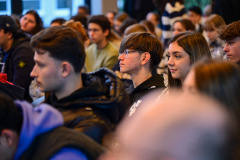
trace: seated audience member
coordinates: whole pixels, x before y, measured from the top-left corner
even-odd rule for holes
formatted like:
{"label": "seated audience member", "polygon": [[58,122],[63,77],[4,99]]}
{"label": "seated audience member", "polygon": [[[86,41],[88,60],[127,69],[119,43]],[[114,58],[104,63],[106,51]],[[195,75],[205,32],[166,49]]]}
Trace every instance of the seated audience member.
{"label": "seated audience member", "polygon": [[51,25],[49,26],[59,26],[66,22],[67,21],[63,18],[56,18],[51,21]]}
{"label": "seated audience member", "polygon": [[184,81],[192,65],[201,59],[207,57],[211,58],[211,54],[206,39],[200,33],[196,32],[191,32],[187,31],[187,32],[180,33],[175,36],[171,39],[170,38],[168,49],[168,58],[169,56],[168,65],[168,85],[170,88],[173,87],[181,88]]}
{"label": "seated audience member", "polygon": [[67,159],[86,160],[95,160],[103,151],[102,147],[84,134],[75,132],[62,126],[63,124],[63,119],[61,114],[57,110],[46,104],[42,104],[34,108],[30,104],[25,101],[17,101],[13,102],[13,100],[8,97],[4,95],[0,94],[0,145],[0,149],[1,159],[8,160],[12,159],[17,160],[27,159],[42,160],[54,159],[55,160]]}
{"label": "seated audience member", "polygon": [[137,24],[138,23],[137,20],[134,19],[130,17],[127,17],[122,23],[120,27],[119,28],[118,33],[122,38],[124,36],[124,32],[127,27],[133,25],[133,24]]}
{"label": "seated audience member", "polygon": [[42,92],[48,92],[45,98],[45,102],[53,106],[61,112],[64,118],[64,125],[67,127],[84,133],[100,143],[104,141],[104,136],[111,132],[121,119],[125,111],[125,107],[129,107],[128,97],[120,80],[113,72],[107,69],[103,69],[89,74],[85,74],[81,72],[84,65],[85,57],[84,47],[79,35],[75,31],[68,27],[64,26],[59,26],[55,27],[50,27],[47,29],[40,32],[31,39],[31,44],[35,51],[34,59],[36,63],[31,73],[32,77],[36,78],[37,84]]}
{"label": "seated audience member", "polygon": [[112,30],[114,27],[114,19],[116,15],[116,12],[112,11],[110,11],[106,13],[106,17],[107,17],[111,25]]}
{"label": "seated audience member", "polygon": [[173,24],[173,34],[174,36],[178,34],[179,33],[181,33],[187,31],[195,31],[195,27],[194,25],[190,20],[186,19],[179,19],[181,20],[176,20]]}
{"label": "seated audience member", "polygon": [[[187,31],[195,31],[195,27],[190,20],[183,18],[185,19],[176,20],[173,24],[173,36],[178,35],[176,34],[181,33]],[[163,54],[162,59],[157,69],[157,73],[162,74],[165,76],[167,75],[168,67],[167,63],[168,61],[167,52],[168,54],[168,49],[165,49]]]}
{"label": "seated audience member", "polygon": [[35,10],[30,10],[26,12],[20,20],[20,23],[21,29],[24,33],[25,32],[26,35],[31,38],[34,35],[43,29],[43,24],[42,20],[39,15]]}
{"label": "seated audience member", "polygon": [[97,15],[91,17],[88,22],[88,33],[90,40],[92,43],[86,50],[86,61],[85,65],[86,65],[87,72],[92,72],[104,67],[110,69],[114,68],[113,67],[117,62],[118,53],[118,49],[110,42],[107,40],[107,36],[108,36],[111,30],[110,23],[105,15]]}
{"label": "seated audience member", "polygon": [[[130,75],[126,73],[121,73],[120,71],[119,62],[120,62],[119,59],[117,63],[113,68],[113,70],[116,74],[122,81],[124,83],[124,87],[126,88],[130,88],[129,87],[132,83],[132,81]],[[130,26],[125,29],[124,34],[125,37],[130,34],[136,32],[147,32],[147,28],[143,25],[139,24],[134,24]]]}
{"label": "seated audience member", "polygon": [[89,7],[86,5],[82,5],[78,7],[77,14],[80,15],[85,16],[83,17],[88,17],[90,13],[89,11]]}
{"label": "seated audience member", "polygon": [[1,71],[7,74],[7,80],[17,86],[21,87],[25,89],[24,95],[24,99],[30,102],[32,101],[32,100],[29,94],[29,86],[31,82],[32,78],[30,77],[30,73],[34,65],[33,56],[34,56],[34,52],[29,43],[29,38],[20,30],[18,28],[15,22],[10,16],[4,15],[0,15],[0,32],[1,36],[0,45],[0,56],[2,57],[1,62],[5,65],[2,65]]}
{"label": "seated audience member", "polygon": [[117,13],[114,19],[114,29],[118,34],[118,32],[120,28],[120,27],[125,19],[129,17],[127,13],[123,12],[119,13]]}
{"label": "seated audience member", "polygon": [[154,26],[155,33],[157,34],[158,38],[161,38],[162,34],[162,32],[160,28],[158,27],[160,24],[159,20],[160,20],[158,13],[153,12],[149,12],[146,17],[146,20],[151,22]]}
{"label": "seated audience member", "polygon": [[227,61],[221,61],[205,60],[205,61],[195,64],[189,73],[184,83],[184,90],[191,93],[196,93],[198,92],[203,93],[218,100],[219,101],[224,104],[237,120],[237,123],[240,127],[240,120],[239,116],[240,110],[240,101],[239,97],[240,93],[240,71],[239,67],[235,64]]}
{"label": "seated audience member", "polygon": [[234,22],[220,29],[219,34],[220,39],[224,40],[226,43],[223,50],[227,55],[227,59],[235,63],[240,64],[240,51],[239,53],[240,47],[240,20],[235,22]]}
{"label": "seated audience member", "polygon": [[88,27],[87,22],[87,18],[85,16],[79,15],[74,15],[76,16],[72,16],[70,19],[76,22],[80,22],[86,30],[86,32]]}
{"label": "seated audience member", "polygon": [[68,21],[67,21],[62,25],[67,26],[71,28],[79,33],[79,35],[83,43],[85,48],[87,48],[89,46],[90,42],[90,41],[86,32],[84,28],[81,23],[82,22],[70,20]]}
{"label": "seated audience member", "polygon": [[156,32],[155,31],[154,25],[152,24],[153,23],[147,20],[143,20],[139,22],[141,23],[139,24],[142,24],[147,28],[148,32],[156,36],[157,36]]}
{"label": "seated audience member", "polygon": [[136,32],[148,32],[147,28],[143,25],[141,24],[134,24],[130,26],[125,29],[124,33],[124,37],[125,37],[130,34]]}
{"label": "seated audience member", "polygon": [[161,75],[157,74],[153,75],[152,70],[160,61],[162,54],[163,48],[161,43],[159,39],[155,36],[149,33],[140,32],[136,32],[129,35],[124,38],[121,45],[119,52],[119,58],[118,56],[119,61],[120,71],[122,73],[128,73],[131,77],[133,84],[126,90],[129,94],[132,107],[131,105],[129,116],[133,114],[142,101],[141,97],[146,94],[155,89],[160,87],[164,87],[163,78]]}
{"label": "seated audience member", "polygon": [[217,58],[221,59],[226,58],[225,56],[225,52],[223,51],[224,45],[224,41],[218,38],[218,31],[220,27],[226,25],[226,24],[221,16],[214,14],[207,18],[205,22],[204,23],[204,30],[208,39],[208,41],[210,48],[211,53],[213,58],[217,59]]}
{"label": "seated audience member", "polygon": [[114,144],[110,151],[101,157],[100,160],[120,160],[124,159],[137,160],[236,160],[240,158],[235,156],[238,154],[238,141],[239,143],[237,132],[235,132],[236,127],[232,121],[231,117],[225,109],[223,105],[207,97],[197,95],[188,95],[172,94],[159,100],[151,98],[152,95],[148,96],[141,109],[130,119],[126,119],[118,128],[116,134],[116,140],[118,144],[117,149]]}
{"label": "seated audience member", "polygon": [[118,34],[113,30],[111,28],[111,30],[107,37],[106,37],[109,42],[111,42],[118,50],[120,48],[121,40],[123,39],[118,35],[120,34]]}
{"label": "seated audience member", "polygon": [[200,32],[198,33],[203,33],[203,21],[201,8],[198,7],[198,6],[194,6],[188,9],[188,15],[189,19],[195,26],[196,31]]}

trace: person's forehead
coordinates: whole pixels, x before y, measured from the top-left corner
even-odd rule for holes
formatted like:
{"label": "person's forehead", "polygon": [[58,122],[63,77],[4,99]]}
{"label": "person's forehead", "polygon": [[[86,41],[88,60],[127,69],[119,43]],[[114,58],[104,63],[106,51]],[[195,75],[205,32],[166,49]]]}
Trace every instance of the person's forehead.
{"label": "person's forehead", "polygon": [[101,26],[99,24],[91,22],[92,23],[89,23],[88,27],[91,28],[96,28],[101,29]]}

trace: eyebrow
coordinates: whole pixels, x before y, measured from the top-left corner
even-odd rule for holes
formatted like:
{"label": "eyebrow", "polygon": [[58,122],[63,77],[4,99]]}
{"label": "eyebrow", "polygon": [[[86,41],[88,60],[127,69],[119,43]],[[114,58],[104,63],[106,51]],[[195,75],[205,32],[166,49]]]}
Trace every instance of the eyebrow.
{"label": "eyebrow", "polygon": [[[174,55],[178,53],[183,53],[179,51],[175,51],[171,53],[174,54]],[[169,51],[168,54],[170,54]]]}

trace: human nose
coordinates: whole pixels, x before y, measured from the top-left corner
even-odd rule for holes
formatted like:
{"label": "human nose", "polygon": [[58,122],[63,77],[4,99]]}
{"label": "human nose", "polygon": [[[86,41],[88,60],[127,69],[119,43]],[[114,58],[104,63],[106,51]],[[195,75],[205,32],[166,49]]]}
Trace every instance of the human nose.
{"label": "human nose", "polygon": [[36,64],[35,64],[30,74],[30,76],[34,78],[37,77],[37,68]]}
{"label": "human nose", "polygon": [[174,36],[178,34],[178,31],[175,30],[173,33]]}
{"label": "human nose", "polygon": [[122,60],[124,57],[125,56],[123,52],[122,54],[119,54],[118,59],[118,60]]}
{"label": "human nose", "polygon": [[228,44],[225,44],[224,48],[223,49],[224,52],[228,52],[229,50]]}
{"label": "human nose", "polygon": [[167,63],[167,64],[171,66],[174,65],[174,62],[172,58],[170,56],[169,59]]}

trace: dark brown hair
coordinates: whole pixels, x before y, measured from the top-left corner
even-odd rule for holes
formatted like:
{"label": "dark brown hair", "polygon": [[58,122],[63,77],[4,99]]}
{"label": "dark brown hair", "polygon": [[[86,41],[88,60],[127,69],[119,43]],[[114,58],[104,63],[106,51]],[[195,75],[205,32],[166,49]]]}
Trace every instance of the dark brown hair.
{"label": "dark brown hair", "polygon": [[226,26],[221,27],[219,31],[219,38],[226,41],[228,40],[232,40],[238,37],[240,37],[240,20],[236,21]]}
{"label": "dark brown hair", "polygon": [[36,21],[36,26],[34,28],[29,34],[34,35],[43,29],[43,24],[42,20],[39,15],[35,10],[30,10],[28,11],[23,15],[25,15],[29,14],[33,15]]}
{"label": "dark brown hair", "polygon": [[[83,44],[77,32],[70,28],[66,26],[53,26],[55,27],[50,27],[47,29],[41,31],[34,36],[32,38],[30,42],[31,46],[37,51],[39,50],[37,49],[43,49],[47,51],[49,51],[49,55],[54,58],[61,61],[67,61],[72,64],[75,72],[79,73],[84,65],[85,61],[85,52]],[[39,54],[43,54],[45,53],[36,52]]]}
{"label": "dark brown hair", "polygon": [[150,69],[151,69],[157,65],[158,65],[162,57],[163,49],[163,47],[161,41],[155,36],[150,33],[138,32],[134,32],[136,33],[132,33],[125,37],[122,41],[119,52],[121,53],[126,49],[133,49],[135,50],[149,52],[151,56],[150,63]]}

